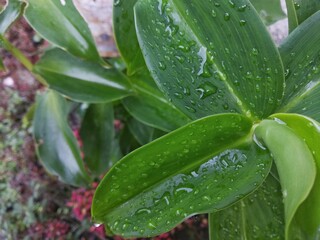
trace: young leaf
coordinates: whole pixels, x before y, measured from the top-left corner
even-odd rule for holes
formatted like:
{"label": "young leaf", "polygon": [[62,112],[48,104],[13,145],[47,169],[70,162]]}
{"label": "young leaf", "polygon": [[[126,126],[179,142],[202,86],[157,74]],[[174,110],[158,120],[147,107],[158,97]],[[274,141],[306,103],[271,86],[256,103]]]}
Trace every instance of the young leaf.
{"label": "young leaf", "polygon": [[281,185],[283,190],[283,194],[285,209],[285,236],[288,240],[290,226],[294,216],[296,213],[298,208],[307,197],[312,189],[316,175],[316,169],[313,156],[307,145],[302,138],[298,135],[290,128],[283,123],[279,123],[278,121],[270,120],[263,120],[256,128],[255,132],[257,139],[263,141],[273,156],[279,173]]}
{"label": "young leaf", "polygon": [[310,193],[305,201],[301,205],[297,211],[294,219],[296,222],[291,229],[291,234],[292,234],[290,239],[296,237],[300,230],[301,239],[316,239],[319,237],[320,219],[320,209],[318,205],[320,201],[320,187],[319,189],[320,181],[320,154],[319,150],[320,142],[320,124],[312,119],[304,116],[293,114],[276,114],[271,116],[271,117],[279,119],[284,122],[285,122],[287,126],[294,130],[297,135],[305,141],[309,148],[312,153],[315,160],[317,170],[317,174],[314,185]]}
{"label": "young leaf", "polygon": [[112,104],[91,104],[87,110],[81,125],[80,134],[83,144],[84,155],[84,159],[87,165],[91,172],[98,176],[103,173],[111,166],[110,162],[112,154],[112,144],[114,137],[114,125],[113,108]]}
{"label": "young leaf", "polygon": [[42,76],[46,80],[49,85],[49,87],[67,96],[76,101],[96,103],[110,102],[127,96],[132,94],[132,87],[128,79],[120,72],[114,69],[106,69],[98,64],[77,58],[59,49],[53,49],[46,52],[39,62],[34,67],[34,72]]}
{"label": "young leaf", "polygon": [[136,150],[119,161],[108,173],[97,188],[93,201],[92,214],[94,221],[103,222],[115,234],[119,234],[125,237],[153,236],[168,231],[186,218],[197,213],[204,213],[210,211],[217,211],[230,205],[248,194],[258,187],[268,175],[272,161],[268,152],[260,148],[251,141],[252,135],[251,131],[252,123],[248,118],[237,114],[221,114],[200,119],[166,135]]}
{"label": "young leaf", "polygon": [[287,8],[288,12],[289,32],[291,32],[303,22],[311,16],[320,9],[320,2],[317,0],[286,0]]}
{"label": "young leaf", "polygon": [[209,216],[209,225],[210,239],[230,239],[234,240],[251,239],[284,239],[284,211],[283,207],[281,187],[278,181],[272,176],[270,174],[266,180],[259,189],[237,203],[228,208],[215,213],[211,213]]}
{"label": "young leaf", "polygon": [[95,45],[94,41],[87,24],[75,7],[72,1],[58,0],[28,0],[28,4],[25,12],[25,16],[30,25],[41,35],[50,42],[59,47],[67,51],[73,55],[84,59],[98,62],[102,62]]}
{"label": "young leaf", "polygon": [[144,68],[145,64],[142,53],[140,49],[136,34],[134,22],[134,15],[133,8],[137,1],[138,0],[134,0],[126,1],[121,0],[114,2],[113,13],[113,24],[116,42],[117,42],[117,46],[122,57],[125,61],[127,66],[127,71],[128,75],[132,75],[137,72],[140,68]]}
{"label": "young leaf", "polygon": [[260,118],[265,117],[273,113],[278,101],[282,98],[284,81],[282,63],[278,52],[270,36],[258,15],[248,0],[230,1],[217,0],[213,2],[208,0],[199,1],[177,0],[160,1],[146,0],[139,0],[135,6],[135,14],[138,39],[148,67],[161,90],[165,92],[175,106],[193,119],[217,113],[236,112],[254,118]]}
{"label": "young leaf", "polygon": [[286,86],[284,98],[281,106],[276,112],[287,112],[303,114],[319,121],[320,121],[320,102],[319,98],[320,90],[320,32],[319,33],[320,25],[320,11],[319,11],[304,22],[293,32],[289,36],[280,47],[280,51],[286,71]]}
{"label": "young leaf", "polygon": [[67,108],[66,101],[58,94],[53,91],[50,91],[37,99],[36,109],[33,124],[34,137],[36,142],[36,146],[37,154],[39,158],[50,173],[58,176],[64,182],[77,186],[85,186],[89,184],[90,179],[84,169],[84,166],[80,154],[80,150],[76,140],[67,122]]}
{"label": "young leaf", "polygon": [[250,1],[253,5],[266,25],[270,25],[276,22],[277,21],[282,19],[286,17],[286,15],[283,11],[282,9],[280,0],[267,0],[269,1],[261,0],[250,0]]}
{"label": "young leaf", "polygon": [[122,102],[128,112],[138,120],[147,125],[167,132],[174,130],[188,123],[190,120],[187,116],[169,102],[158,89],[153,80],[147,71],[141,73],[133,75],[131,79],[134,88],[138,93],[137,95],[123,99]]}
{"label": "young leaf", "polygon": [[25,6],[26,6],[26,3],[18,0],[7,0],[7,3],[4,9],[1,11],[0,16],[0,34],[3,35],[10,26],[13,23],[19,18],[23,11]]}

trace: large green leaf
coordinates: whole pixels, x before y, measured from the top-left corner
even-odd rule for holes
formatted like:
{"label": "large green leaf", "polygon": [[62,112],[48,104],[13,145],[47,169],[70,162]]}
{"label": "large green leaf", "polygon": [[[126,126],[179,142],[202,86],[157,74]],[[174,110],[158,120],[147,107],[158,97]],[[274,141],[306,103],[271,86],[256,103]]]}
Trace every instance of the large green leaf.
{"label": "large green leaf", "polygon": [[93,200],[92,213],[94,221],[103,222],[115,234],[119,234],[126,237],[153,236],[169,230],[188,217],[197,213],[202,213],[219,210],[228,206],[247,195],[259,186],[264,180],[269,172],[272,160],[268,152],[260,148],[252,141],[252,122],[246,117],[236,114],[222,114],[199,119],[148,144],[126,156],[113,167],[98,186]]}
{"label": "large green leaf", "polygon": [[289,32],[292,32],[297,26],[303,22],[320,9],[320,1],[316,0],[286,0],[287,7],[288,13],[289,28]]}
{"label": "large green leaf", "polygon": [[23,10],[26,5],[26,3],[18,0],[7,0],[7,3],[2,12],[1,10],[0,17],[0,33],[1,35],[5,33],[12,23],[17,20],[23,11]]}
{"label": "large green leaf", "polygon": [[41,35],[50,42],[78,57],[89,60],[100,62],[102,62],[95,45],[94,41],[87,24],[75,7],[72,1],[66,0],[28,0],[28,5],[25,11],[25,16],[30,25]]}
{"label": "large green leaf", "polygon": [[33,124],[34,137],[36,142],[36,148],[38,156],[48,171],[53,174],[58,176],[63,181],[69,184],[80,186],[85,186],[89,184],[90,179],[84,169],[84,166],[80,154],[80,150],[76,139],[68,125],[67,118],[67,108],[66,101],[58,94],[52,91],[50,91],[37,99],[36,109]]}
{"label": "large green leaf", "polygon": [[320,92],[320,33],[320,10],[302,24],[293,32],[289,36],[281,46],[280,51],[287,74],[285,94],[281,107],[278,110],[278,112],[287,112],[303,114],[320,121],[320,100],[319,96]]}
{"label": "large green leaf", "polygon": [[114,137],[114,123],[113,108],[112,104],[91,104],[87,110],[81,125],[80,135],[83,143],[84,159],[90,171],[99,176],[100,174],[105,173],[107,169],[111,166],[112,146],[113,141]]}
{"label": "large green leaf", "polygon": [[170,103],[158,89],[148,72],[144,71],[131,77],[134,89],[139,93],[137,95],[125,98],[122,102],[129,113],[137,119],[143,123],[152,127],[160,129],[164,131],[171,131],[188,123],[190,120],[187,116]]}
{"label": "large green leaf", "polygon": [[122,98],[132,94],[132,87],[128,79],[122,73],[115,69],[106,69],[98,64],[77,58],[59,49],[53,49],[46,52],[39,62],[34,67],[34,72],[42,76],[46,80],[49,85],[49,87],[71,98],[76,101],[96,103],[108,102]]}
{"label": "large green leaf", "polygon": [[270,25],[277,21],[282,19],[286,17],[286,15],[283,11],[282,9],[280,0],[267,0],[269,1],[263,0],[250,0],[250,1],[253,5],[266,25]]}
{"label": "large green leaf", "polygon": [[281,60],[276,48],[262,21],[248,0],[240,0],[235,2],[218,0],[213,2],[208,0],[197,1],[179,0],[165,0],[160,2],[151,0],[139,0],[135,6],[135,15],[138,38],[148,67],[159,86],[168,96],[176,106],[193,119],[217,113],[234,112],[241,113],[252,118],[259,118],[269,116],[274,110],[282,96],[284,81],[283,70]]}
{"label": "large green leaf", "polygon": [[230,207],[215,213],[209,214],[209,223],[210,239],[227,239],[238,240],[249,239],[247,240],[256,239],[267,239],[280,240],[284,239],[284,212],[281,188],[279,183],[273,176],[269,175],[266,181],[259,189],[245,198]]}
{"label": "large green leaf", "polygon": [[309,149],[305,141],[290,128],[276,119],[277,120],[263,120],[258,126],[255,131],[257,139],[262,141],[270,151],[275,161],[279,174],[281,184],[283,191],[283,195],[285,207],[285,233],[286,239],[288,239],[290,226],[294,216],[298,208],[307,197],[312,189],[316,175],[316,168],[312,152]]}
{"label": "large green leaf", "polygon": [[[287,124],[287,126],[294,130],[297,135],[305,141],[312,153],[315,160],[317,170],[317,174],[313,188],[308,197],[302,204],[299,208],[295,216],[296,225],[294,225],[291,233],[292,238],[304,240],[311,239],[319,239],[320,235],[319,231],[320,225],[320,208],[318,207],[320,200],[320,187],[319,189],[320,181],[320,154],[319,150],[320,142],[320,124],[312,119],[308,118],[304,116],[291,114],[276,114],[271,117],[279,119]],[[300,238],[296,238],[300,229]]]}
{"label": "large green leaf", "polygon": [[141,67],[145,67],[145,63],[140,49],[136,34],[135,26],[134,21],[134,15],[133,8],[137,1],[138,0],[134,0],[126,1],[121,0],[119,1],[114,1],[113,16],[113,22],[115,37],[118,48],[121,55],[125,61],[127,66],[127,74],[131,75],[138,71]]}

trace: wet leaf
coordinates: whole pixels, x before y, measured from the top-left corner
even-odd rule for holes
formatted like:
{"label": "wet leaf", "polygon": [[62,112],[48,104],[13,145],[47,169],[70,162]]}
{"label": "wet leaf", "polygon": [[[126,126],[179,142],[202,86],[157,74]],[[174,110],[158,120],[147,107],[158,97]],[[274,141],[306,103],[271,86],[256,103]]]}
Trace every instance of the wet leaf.
{"label": "wet leaf", "polygon": [[280,49],[281,54],[286,71],[286,86],[284,98],[281,106],[276,112],[286,112],[303,114],[312,118],[320,122],[320,101],[319,97],[320,91],[320,32],[319,33],[320,25],[320,12],[318,12],[304,22],[293,32],[289,36],[281,46]]}
{"label": "wet leaf", "polygon": [[77,186],[85,186],[89,184],[90,179],[84,169],[84,166],[80,154],[80,150],[76,139],[68,125],[67,118],[67,108],[66,101],[58,94],[53,91],[48,91],[47,93],[37,99],[36,109],[33,124],[33,131],[36,144],[37,155],[47,170],[51,173],[59,177],[63,182]]}
{"label": "wet leaf", "polygon": [[279,240],[284,239],[284,209],[282,199],[281,187],[278,181],[272,176],[270,174],[266,180],[259,189],[237,203],[228,208],[209,215],[209,230],[211,239],[227,239],[238,240],[247,239],[277,239]]}
{"label": "wet leaf", "polygon": [[106,69],[98,64],[77,58],[59,49],[54,49],[46,52],[39,62],[35,65],[34,70],[35,73],[40,75],[46,80],[49,85],[49,87],[67,96],[76,101],[95,103],[110,102],[127,96],[132,94],[132,87],[128,79],[122,73],[115,69]]}
{"label": "wet leaf", "polygon": [[112,104],[91,104],[87,110],[81,125],[80,135],[83,143],[84,159],[87,165],[91,172],[98,176],[106,171],[111,165],[112,147],[112,143],[115,135],[114,130],[114,125],[113,108]]}
{"label": "wet leaf", "polygon": [[263,0],[250,0],[250,1],[253,5],[266,25],[270,25],[276,22],[277,21],[282,19],[286,17],[286,15],[283,11],[282,9],[280,0],[271,0],[267,1]]}
{"label": "wet leaf", "polygon": [[313,155],[304,140],[291,129],[282,122],[271,120],[264,120],[256,127],[255,134],[258,140],[265,144],[270,151],[275,161],[278,171],[282,188],[285,208],[285,235],[286,239],[289,239],[289,230],[293,219],[299,207],[306,199],[310,193],[314,183],[316,175],[316,167],[314,161]]}
{"label": "wet leaf", "polygon": [[8,0],[7,3],[2,11],[1,10],[0,17],[0,34],[4,34],[11,25],[12,24],[19,18],[23,11],[26,5],[26,3],[18,0]]}
{"label": "wet leaf", "polygon": [[92,215],[95,221],[104,223],[115,234],[119,234],[125,237],[153,236],[168,231],[188,217],[197,213],[205,213],[209,211],[216,211],[226,207],[249,194],[261,184],[269,173],[272,161],[268,152],[260,148],[251,141],[252,135],[251,131],[252,123],[248,118],[237,114],[222,114],[208,117],[195,121],[152,142],[136,150],[119,161],[108,173],[97,188],[92,205]]}
{"label": "wet leaf", "polygon": [[205,116],[218,113],[234,112],[241,113],[252,118],[260,118],[268,116],[273,112],[282,96],[284,77],[281,60],[277,50],[263,23],[249,1],[245,0],[233,1],[225,1],[219,0],[212,2],[208,0],[201,1],[173,0],[164,1],[140,0],[135,6],[135,15],[138,38],[148,67],[153,77],[175,106],[191,118],[195,119]]}
{"label": "wet leaf", "polygon": [[25,16],[30,25],[44,38],[55,45],[67,51],[73,55],[81,58],[102,63],[103,60],[100,58],[93,39],[87,24],[75,7],[72,1],[67,0],[28,0],[28,5],[25,11]]}
{"label": "wet leaf", "polygon": [[133,8],[137,1],[138,0],[132,0],[128,1],[124,0],[114,1],[113,16],[113,23],[114,31],[118,49],[121,55],[125,61],[127,66],[127,71],[128,75],[132,75],[140,69],[145,67],[145,64],[142,53],[140,49],[136,34],[135,26],[134,21],[134,15]]}
{"label": "wet leaf", "polygon": [[320,183],[320,154],[319,150],[320,142],[320,124],[312,119],[301,115],[291,114],[276,114],[271,117],[279,119],[284,122],[289,128],[293,129],[296,134],[305,141],[313,155],[316,165],[317,175],[312,189],[306,200],[304,201],[298,209],[296,214],[294,218],[295,221],[293,225],[290,230],[291,238],[299,239],[303,240],[310,239],[317,239],[320,237],[319,233],[320,223],[320,209],[318,205],[320,201],[320,191],[319,187]]}

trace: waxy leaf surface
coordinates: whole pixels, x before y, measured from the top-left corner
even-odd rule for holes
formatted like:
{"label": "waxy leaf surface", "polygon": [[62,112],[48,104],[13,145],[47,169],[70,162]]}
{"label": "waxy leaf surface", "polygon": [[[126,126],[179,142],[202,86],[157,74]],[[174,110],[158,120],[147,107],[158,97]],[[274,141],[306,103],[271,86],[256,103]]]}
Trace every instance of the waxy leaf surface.
{"label": "waxy leaf surface", "polygon": [[81,125],[80,134],[83,143],[84,159],[90,171],[98,176],[103,173],[111,166],[111,160],[114,135],[114,123],[113,108],[112,104],[91,104],[87,110]]}
{"label": "waxy leaf surface", "polygon": [[67,103],[61,96],[53,91],[50,91],[37,99],[36,109],[33,124],[34,137],[36,142],[36,148],[38,156],[47,170],[52,174],[56,175],[64,182],[72,185],[81,186],[89,185],[90,179],[84,169],[84,166],[80,154],[80,149],[77,143],[77,141],[67,122]]}
{"label": "waxy leaf surface", "polygon": [[282,122],[271,120],[263,120],[258,126],[255,131],[257,139],[262,141],[262,144],[266,145],[274,158],[278,171],[282,188],[285,208],[285,236],[288,240],[290,226],[298,208],[307,197],[312,189],[316,175],[316,168],[312,152],[309,149],[305,141],[290,128]]}
{"label": "waxy leaf surface", "polygon": [[97,188],[93,201],[92,210],[92,215],[95,221],[104,223],[111,232],[127,237],[154,236],[170,230],[189,216],[199,213],[217,211],[230,205],[248,194],[258,187],[264,180],[269,172],[272,161],[268,151],[263,150],[251,141],[252,137],[251,129],[253,123],[247,118],[237,114],[222,114],[204,118],[191,123],[156,140],[136,150],[119,161],[108,173]]}
{"label": "waxy leaf surface", "polygon": [[162,91],[171,99],[173,104],[190,117],[194,119],[213,114],[231,112],[241,113],[249,117],[256,118],[266,117],[272,113],[277,105],[278,101],[282,98],[284,77],[280,56],[263,23],[249,1],[245,0],[234,1],[210,0],[197,1],[177,0],[156,1],[152,0],[139,0],[135,6],[135,14],[137,34],[148,68]]}
{"label": "waxy leaf surface", "polygon": [[225,209],[209,215],[209,223],[210,239],[227,239],[238,240],[249,239],[247,240],[256,239],[284,239],[284,211],[281,188],[280,184],[273,176],[269,175],[265,182],[254,192],[237,203]]}
{"label": "waxy leaf surface", "polygon": [[76,101],[96,103],[109,102],[125,97],[132,94],[132,88],[130,83],[124,74],[115,69],[106,69],[98,64],[77,58],[59,49],[54,49],[46,52],[39,62],[34,66],[34,72],[42,76],[46,80],[49,85],[49,87],[67,96]]}
{"label": "waxy leaf surface", "polygon": [[2,12],[1,10],[0,17],[0,34],[3,35],[10,26],[13,23],[17,20],[23,11],[24,7],[25,7],[26,3],[18,0],[7,0],[7,3]]}
{"label": "waxy leaf surface", "polygon": [[[320,210],[319,206],[320,198],[320,187],[319,189],[320,181],[320,153],[319,149],[320,143],[320,124],[314,120],[307,117],[301,115],[291,114],[276,114],[271,117],[279,119],[285,123],[289,127],[294,130],[297,135],[305,141],[313,155],[315,162],[317,171],[317,175],[312,189],[306,200],[302,204],[299,208],[296,214],[294,219],[296,224],[293,224],[290,233],[292,238],[304,240],[309,239],[319,239],[320,217]],[[308,174],[307,172],[304,174]]]}
{"label": "waxy leaf surface", "polygon": [[30,25],[41,35],[50,42],[59,47],[78,57],[89,60],[98,62],[102,62],[95,45],[94,41],[87,24],[74,6],[73,1],[67,0],[28,0],[28,5],[25,11],[25,16]]}
{"label": "waxy leaf surface", "polygon": [[319,96],[320,92],[320,33],[320,12],[318,12],[312,16],[291,33],[284,43],[280,46],[280,51],[286,71],[286,86],[284,98],[281,107],[276,111],[281,112],[287,112],[303,114],[312,118],[320,122],[320,100]]}
{"label": "waxy leaf surface", "polygon": [[134,13],[133,9],[135,4],[136,4],[137,0],[132,0],[128,1],[124,0],[114,1],[113,16],[113,24],[115,36],[116,43],[120,53],[122,57],[125,61],[127,66],[127,71],[128,75],[132,75],[140,69],[145,67],[145,63],[139,45],[137,38],[135,26],[134,21]]}
{"label": "waxy leaf surface", "polygon": [[267,0],[269,1],[261,0],[250,0],[250,1],[253,5],[266,25],[270,25],[277,21],[282,19],[286,17],[286,15],[283,11],[282,9],[280,0]]}

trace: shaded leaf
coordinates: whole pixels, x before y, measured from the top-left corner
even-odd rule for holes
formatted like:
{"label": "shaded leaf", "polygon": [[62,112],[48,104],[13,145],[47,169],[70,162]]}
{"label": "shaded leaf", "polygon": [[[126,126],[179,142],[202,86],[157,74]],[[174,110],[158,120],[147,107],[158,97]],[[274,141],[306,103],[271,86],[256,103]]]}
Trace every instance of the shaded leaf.
{"label": "shaded leaf", "polygon": [[311,17],[302,24],[293,32],[289,36],[280,47],[281,54],[286,71],[286,86],[284,98],[281,107],[276,111],[281,112],[286,112],[297,113],[305,115],[320,121],[320,101],[319,97],[320,91],[320,32],[319,33],[320,25],[320,11]]}
{"label": "shaded leaf", "polygon": [[80,154],[80,150],[76,139],[67,123],[67,108],[66,101],[58,94],[52,91],[50,91],[37,99],[36,109],[33,124],[34,137],[36,142],[36,146],[37,154],[44,166],[50,173],[58,176],[63,181],[69,184],[79,186],[85,186],[89,184],[90,179],[84,169],[84,166]]}
{"label": "shaded leaf", "polygon": [[267,239],[280,240],[284,239],[284,209],[282,199],[281,187],[278,181],[273,177],[270,174],[266,180],[259,189],[237,203],[228,208],[215,213],[211,213],[209,216],[209,230],[211,239],[230,239],[234,240],[251,239]]}
{"label": "shaded leaf", "polygon": [[133,118],[131,118],[127,124],[128,124],[129,129],[132,134],[141,145],[144,145],[148,143],[153,140],[153,138],[154,128],[148,126],[144,124]]}
{"label": "shaded leaf", "polygon": [[121,0],[114,2],[113,15],[113,24],[115,36],[115,41],[116,39],[118,49],[122,57],[126,61],[128,75],[132,75],[140,69],[145,67],[145,63],[139,45],[136,34],[135,26],[134,21],[134,15],[133,8],[137,1],[138,0],[134,0],[126,1]]}
{"label": "shaded leaf", "polygon": [[113,108],[112,104],[91,104],[87,110],[81,125],[80,134],[83,143],[84,159],[87,165],[91,172],[98,176],[103,173],[111,166],[110,162],[112,154],[112,144],[114,137],[114,125]]}
{"label": "shaded leaf", "polygon": [[83,60],[81,60],[59,49],[53,49],[46,52],[39,62],[34,67],[34,72],[42,76],[46,80],[49,85],[49,87],[71,98],[76,101],[95,103],[110,102],[127,96],[132,94],[132,88],[128,78],[116,69],[106,69],[98,64]]}
{"label": "shaded leaf", "polygon": [[48,0],[28,0],[28,5],[25,11],[25,16],[30,25],[44,38],[55,45],[67,51],[73,55],[85,59],[95,61],[102,63],[102,59],[100,58],[93,39],[87,24],[75,7],[72,1]]}
{"label": "shaded leaf", "polygon": [[3,63],[3,61],[0,57],[0,69],[1,71],[5,71],[6,68],[5,67]]}
{"label": "shaded leaf", "polygon": [[316,169],[313,156],[307,145],[302,138],[301,138],[290,128],[282,122],[271,120],[263,120],[257,127],[255,131],[256,137],[264,143],[270,151],[275,161],[278,171],[282,188],[285,208],[285,233],[286,239],[288,239],[290,226],[298,208],[307,197],[312,189],[316,175]]}
{"label": "shaded leaf", "polygon": [[0,34],[2,35],[5,33],[12,23],[14,23],[20,16],[23,12],[24,9],[26,5],[26,3],[18,0],[7,0],[7,3],[2,11],[1,10],[0,17]]}
{"label": "shaded leaf", "polygon": [[312,119],[304,116],[292,114],[276,114],[271,117],[276,118],[286,123],[287,126],[294,130],[297,135],[305,141],[313,155],[316,165],[317,175],[312,189],[306,200],[302,203],[297,212],[294,218],[296,222],[291,229],[291,239],[295,238],[296,239],[306,240],[307,239],[319,239],[320,217],[320,209],[318,205],[320,201],[320,191],[319,187],[320,183],[320,154],[319,150],[320,142],[320,124]]}
{"label": "shaded leaf", "polygon": [[166,1],[140,0],[135,6],[135,15],[138,39],[148,67],[153,77],[175,106],[193,119],[217,113],[235,112],[244,114],[249,117],[256,118],[265,117],[273,113],[278,101],[282,98],[284,77],[281,60],[277,50],[266,28],[248,0],[241,0],[233,2],[219,0],[212,2],[207,0],[191,2],[187,0],[170,0]]}
{"label": "shaded leaf", "polygon": [[286,17],[286,15],[283,11],[281,5],[281,1],[279,0],[267,0],[269,1],[261,0],[250,0],[250,1],[253,5],[266,25],[270,25],[276,22],[277,21],[282,19]]}
{"label": "shaded leaf", "polygon": [[108,173],[97,188],[93,201],[92,214],[94,221],[103,222],[115,234],[119,234],[126,237],[153,236],[168,231],[186,218],[195,214],[219,210],[228,206],[250,193],[262,183],[269,172],[272,160],[268,152],[263,150],[251,141],[251,132],[252,122],[246,117],[235,114],[224,114],[204,118],[191,123],[156,140],[136,150],[119,161]]}

